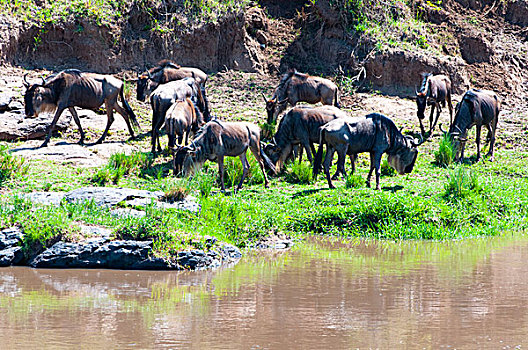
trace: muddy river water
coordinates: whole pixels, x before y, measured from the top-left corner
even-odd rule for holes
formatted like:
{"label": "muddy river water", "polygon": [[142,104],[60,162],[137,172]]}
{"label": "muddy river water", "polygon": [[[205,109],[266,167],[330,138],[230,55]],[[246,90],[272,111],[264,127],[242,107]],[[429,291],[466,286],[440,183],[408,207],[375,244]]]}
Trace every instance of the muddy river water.
{"label": "muddy river water", "polygon": [[239,264],[216,271],[194,272],[87,270],[49,270],[18,267],[0,269],[0,349],[130,349],[341,349],[364,348],[401,349],[413,348],[508,349],[528,346],[528,237],[516,234],[499,237],[446,242],[395,242],[361,241],[343,242],[331,239],[313,238],[286,252],[259,253],[245,257]]}

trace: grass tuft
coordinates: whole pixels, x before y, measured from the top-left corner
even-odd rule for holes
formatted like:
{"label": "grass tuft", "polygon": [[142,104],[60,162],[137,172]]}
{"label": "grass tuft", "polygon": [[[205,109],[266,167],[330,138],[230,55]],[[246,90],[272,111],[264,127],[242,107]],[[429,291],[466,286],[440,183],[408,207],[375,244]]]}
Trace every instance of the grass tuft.
{"label": "grass tuft", "polygon": [[313,170],[310,164],[305,162],[294,161],[288,165],[287,170],[285,176],[285,180],[291,183],[300,184],[310,184],[314,182],[313,174]]}
{"label": "grass tuft", "polygon": [[360,188],[364,186],[365,184],[365,182],[361,176],[352,174],[349,174],[346,179],[345,186],[347,189],[354,188]]}
{"label": "grass tuft", "polygon": [[441,167],[447,167],[452,164],[455,158],[456,152],[450,133],[444,133],[440,140],[439,147],[438,151],[434,151],[435,164]]}
{"label": "grass tuft", "polygon": [[477,173],[471,169],[467,169],[463,166],[457,166],[448,177],[448,180],[444,187],[445,188],[445,192],[444,196],[449,199],[454,200],[466,198],[472,195],[481,193],[482,189]]}
{"label": "grass tuft", "polygon": [[10,154],[8,147],[4,145],[0,145],[0,186],[6,181],[15,176],[20,175],[25,175],[28,171],[28,166],[25,162],[25,159],[20,157],[16,157]]}

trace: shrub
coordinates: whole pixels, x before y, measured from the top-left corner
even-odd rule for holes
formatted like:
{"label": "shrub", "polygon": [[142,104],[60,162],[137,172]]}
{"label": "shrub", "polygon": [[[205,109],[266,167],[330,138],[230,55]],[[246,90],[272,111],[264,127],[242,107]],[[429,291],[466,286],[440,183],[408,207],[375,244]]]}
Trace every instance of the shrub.
{"label": "shrub", "polygon": [[479,182],[478,175],[473,171],[462,166],[457,166],[448,177],[448,180],[444,187],[445,189],[445,197],[449,199],[460,199],[465,198],[473,194],[477,194],[481,192],[482,188]]}
{"label": "shrub", "polygon": [[303,184],[309,184],[314,182],[313,174],[313,170],[310,164],[305,162],[295,162],[295,161],[288,166],[285,178],[288,182],[292,183]]}
{"label": "shrub", "polygon": [[10,154],[7,146],[3,145],[0,145],[0,186],[6,181],[16,175],[23,175],[27,173],[28,169],[28,165],[25,164],[25,158],[16,157]]}
{"label": "shrub", "polygon": [[357,175],[349,174],[346,179],[345,186],[347,188],[359,188],[364,186],[365,182],[361,176]]}
{"label": "shrub", "polygon": [[436,164],[441,167],[446,167],[453,163],[455,158],[456,152],[450,133],[444,133],[440,141],[439,145],[439,149],[434,154]]}

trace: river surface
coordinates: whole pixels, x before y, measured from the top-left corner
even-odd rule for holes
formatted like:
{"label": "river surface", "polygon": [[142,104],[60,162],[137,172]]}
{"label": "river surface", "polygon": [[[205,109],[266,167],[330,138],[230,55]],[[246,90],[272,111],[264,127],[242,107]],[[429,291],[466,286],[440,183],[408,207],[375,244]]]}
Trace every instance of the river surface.
{"label": "river surface", "polygon": [[0,269],[0,349],[164,349],[350,349],[354,348],[419,349],[499,349],[526,348],[528,344],[528,237],[517,235],[446,242],[398,242],[360,241],[346,242],[330,239],[314,238],[286,252],[260,253],[245,257],[237,265],[216,271],[196,272],[89,270],[55,270],[18,267]]}

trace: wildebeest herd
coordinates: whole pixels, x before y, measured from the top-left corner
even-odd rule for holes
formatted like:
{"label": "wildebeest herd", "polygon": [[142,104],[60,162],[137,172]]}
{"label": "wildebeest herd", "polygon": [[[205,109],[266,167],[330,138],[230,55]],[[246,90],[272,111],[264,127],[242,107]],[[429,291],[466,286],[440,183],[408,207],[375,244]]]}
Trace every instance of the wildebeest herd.
{"label": "wildebeest herd", "polygon": [[[442,108],[447,104],[450,115],[449,133],[453,138],[457,160],[462,160],[468,130],[476,125],[477,161],[480,157],[480,134],[482,126],[486,126],[490,143],[488,155],[492,161],[500,100],[494,92],[474,89],[467,91],[456,107],[454,119],[451,97],[451,80],[445,75],[424,74],[420,90],[416,92],[417,114],[422,135],[417,139],[402,133],[389,117],[376,113],[354,118],[340,108],[338,87],[332,81],[291,70],[284,74],[270,99],[265,98],[268,123],[273,124],[289,104],[293,107],[280,118],[277,130],[270,143],[265,145],[261,140],[261,131],[257,125],[245,122],[228,122],[212,116],[206,92],[207,75],[198,68],[182,67],[165,59],[155,67],[137,76],[137,100],[144,101],[149,96],[152,109],[151,153],[162,152],[158,133],[164,124],[168,139],[168,146],[173,156],[174,174],[190,175],[200,168],[206,160],[216,161],[219,168],[221,187],[224,191],[224,156],[239,157],[243,166],[243,174],[237,189],[241,188],[250,167],[246,155],[248,147],[255,157],[264,175],[265,186],[268,187],[267,168],[275,175],[287,160],[302,155],[304,149],[313,167],[314,176],[318,174],[322,164],[329,186],[333,188],[332,180],[347,174],[344,167],[346,155],[350,156],[353,174],[357,153],[369,152],[370,156],[370,169],[367,179],[368,187],[373,171],[376,178],[376,189],[380,189],[379,179],[382,154],[387,154],[389,164],[400,174],[411,173],[418,154],[418,148],[433,132]],[[68,69],[52,75],[40,83],[30,84],[24,75],[26,117],[32,117],[44,112],[56,112],[42,147],[47,146],[53,130],[62,112],[68,108],[81,133],[79,143],[84,144],[85,135],[75,108],[98,109],[104,102],[108,120],[103,134],[96,143],[103,142],[113,121],[113,110],[117,111],[125,119],[130,135],[134,138],[134,129],[141,130],[135,115],[124,96],[124,84],[112,75],[87,73],[74,69]],[[427,105],[431,106],[429,131],[425,130],[422,122]],[[335,151],[338,155],[337,172],[331,177],[329,171]],[[299,102],[316,103],[321,102],[323,107],[295,106]],[[320,144],[316,153],[314,143]],[[323,161],[324,144],[327,150]]]}

